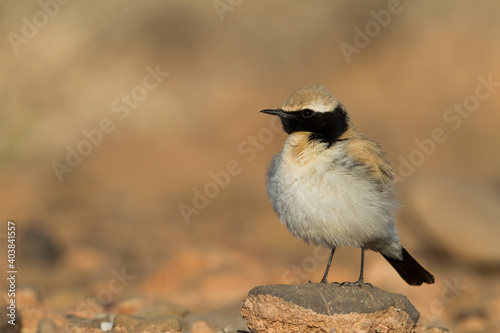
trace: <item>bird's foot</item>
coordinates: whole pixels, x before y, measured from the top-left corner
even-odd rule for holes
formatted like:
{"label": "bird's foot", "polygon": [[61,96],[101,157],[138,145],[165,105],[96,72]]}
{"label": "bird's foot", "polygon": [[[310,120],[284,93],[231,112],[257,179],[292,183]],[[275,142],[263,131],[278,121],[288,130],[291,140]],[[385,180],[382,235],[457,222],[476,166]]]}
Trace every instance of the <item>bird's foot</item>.
{"label": "bird's foot", "polygon": [[[330,282],[326,281],[328,280],[324,278],[319,282],[323,284],[327,284]],[[337,285],[341,283],[337,282],[332,282],[329,284],[337,284]],[[309,283],[312,283],[310,280]]]}
{"label": "bird's foot", "polygon": [[353,282],[348,282],[348,281],[340,283],[339,286],[350,286],[354,285],[359,287],[360,288],[364,286],[374,287],[369,283],[365,283],[361,278],[360,280]]}
{"label": "bird's foot", "polygon": [[[319,282],[322,283],[327,284],[329,283],[326,278],[324,278]],[[341,284],[338,282],[332,282],[329,284]],[[309,283],[311,283],[313,282],[309,280]]]}

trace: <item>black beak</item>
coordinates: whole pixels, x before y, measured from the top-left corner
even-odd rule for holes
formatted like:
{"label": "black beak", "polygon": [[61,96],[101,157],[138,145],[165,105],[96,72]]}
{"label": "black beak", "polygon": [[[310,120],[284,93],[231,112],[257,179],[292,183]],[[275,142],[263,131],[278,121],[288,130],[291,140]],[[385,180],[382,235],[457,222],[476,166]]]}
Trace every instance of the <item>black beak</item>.
{"label": "black beak", "polygon": [[266,109],[259,112],[264,113],[277,116],[281,118],[292,118],[294,117],[290,114],[286,112],[281,109]]}

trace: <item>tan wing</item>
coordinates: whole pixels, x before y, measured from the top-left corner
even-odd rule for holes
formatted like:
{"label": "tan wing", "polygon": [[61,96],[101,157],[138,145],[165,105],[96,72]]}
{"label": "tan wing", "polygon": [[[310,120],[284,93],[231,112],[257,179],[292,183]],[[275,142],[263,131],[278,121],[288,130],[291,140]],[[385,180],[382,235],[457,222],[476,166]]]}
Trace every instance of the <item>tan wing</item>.
{"label": "tan wing", "polygon": [[378,180],[385,183],[393,182],[394,176],[394,172],[386,155],[378,143],[361,136],[360,137],[350,138],[347,143],[347,154],[354,158],[356,160],[368,166],[373,176]]}

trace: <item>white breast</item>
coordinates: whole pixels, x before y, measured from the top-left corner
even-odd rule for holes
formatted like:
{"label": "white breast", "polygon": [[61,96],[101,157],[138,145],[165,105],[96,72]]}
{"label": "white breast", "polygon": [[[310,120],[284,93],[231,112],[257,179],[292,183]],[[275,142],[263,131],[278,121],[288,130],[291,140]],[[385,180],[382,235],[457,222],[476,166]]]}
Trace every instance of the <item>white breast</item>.
{"label": "white breast", "polygon": [[393,215],[398,205],[394,197],[392,188],[385,188],[371,179],[370,174],[343,152],[344,143],[340,142],[327,149],[326,144],[312,149],[304,149],[298,153],[292,142],[287,141],[288,147],[274,157],[268,175],[268,193],[274,209],[292,234],[314,244],[329,248],[342,246],[349,247],[358,247],[388,241],[398,241],[394,223]]}

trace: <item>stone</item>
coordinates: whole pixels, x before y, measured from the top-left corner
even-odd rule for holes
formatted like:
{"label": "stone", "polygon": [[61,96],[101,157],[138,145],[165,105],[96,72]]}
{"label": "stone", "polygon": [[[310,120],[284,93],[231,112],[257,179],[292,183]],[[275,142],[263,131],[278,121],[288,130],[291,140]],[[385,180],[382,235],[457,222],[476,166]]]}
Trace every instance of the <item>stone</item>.
{"label": "stone", "polygon": [[440,327],[433,327],[435,326],[430,327],[426,327],[422,325],[418,324],[415,326],[414,331],[411,333],[441,333],[450,332],[448,329]]}
{"label": "stone", "polygon": [[146,319],[135,325],[134,325],[133,329],[137,331],[161,331],[161,332],[173,330],[180,331],[182,327],[181,322],[181,317],[176,315],[170,315],[166,316],[162,316],[154,318]]}
{"label": "stone", "polygon": [[57,333],[61,332],[65,331],[60,327],[55,324],[53,320],[46,318],[44,318],[39,321],[38,326],[36,333]]}
{"label": "stone", "polygon": [[376,331],[385,332],[393,330],[395,332],[411,332],[420,315],[405,296],[381,290],[375,287],[365,286],[361,288],[357,286],[340,286],[336,284],[309,283],[304,285],[273,285],[256,287],[250,291],[240,310],[250,330],[257,332],[324,332],[348,330],[349,331]]}
{"label": "stone", "polygon": [[111,310],[113,313],[122,314],[120,313],[127,314],[132,314],[136,313],[145,306],[146,306],[147,302],[144,298],[135,297],[135,298],[126,299],[118,302],[118,303],[112,305]]}
{"label": "stone", "polygon": [[238,329],[231,326],[226,326],[225,328],[218,331],[217,333],[232,333],[245,332],[247,331],[243,331]]}
{"label": "stone", "polygon": [[238,308],[231,307],[226,309],[219,309],[213,312],[197,313],[191,313],[183,318],[183,325],[187,330],[191,331],[193,326],[196,322],[206,322],[210,327],[220,329],[224,327],[235,327],[237,331],[239,329],[244,330],[247,328],[245,323],[239,312]]}
{"label": "stone", "polygon": [[[52,322],[57,327],[62,329],[59,331],[65,331],[65,328],[69,326],[69,321],[61,314],[55,311],[53,311],[41,305],[40,306],[34,307],[20,311],[20,315],[22,316],[22,323],[19,323],[16,317],[16,326],[21,326],[23,332],[36,332],[39,330],[43,329],[47,331]],[[0,329],[0,333],[4,331]]]}
{"label": "stone", "polygon": [[101,327],[100,325],[101,330],[106,332],[107,331],[111,331],[114,325],[113,322],[105,321],[103,322],[101,322]]}
{"label": "stone", "polygon": [[199,320],[192,323],[190,330],[193,333],[215,333],[215,330],[211,327],[207,321],[203,320]]}
{"label": "stone", "polygon": [[367,286],[359,287],[355,285],[347,286],[341,286],[338,284],[309,283],[301,285],[272,285],[255,287],[248,293],[253,296],[264,295],[269,295],[281,298],[285,301],[291,302],[307,309],[310,309],[317,313],[329,315],[338,313],[342,314],[346,314],[354,312],[359,313],[370,313],[386,309],[391,306],[398,308],[408,313],[411,319],[415,322],[419,319],[420,314],[405,296],[399,294],[388,292],[372,286]]}
{"label": "stone", "polygon": [[33,287],[24,287],[16,291],[16,301],[19,310],[22,310],[40,306],[44,302],[40,291]]}
{"label": "stone", "polygon": [[497,241],[500,234],[500,195],[493,187],[486,185],[449,177],[427,177],[414,182],[409,188],[409,207],[420,223],[419,231],[424,233],[432,240],[432,245],[457,259],[478,266],[489,266],[500,267],[500,242]]}
{"label": "stone", "polygon": [[152,331],[178,331],[182,329],[181,317],[177,315],[167,315],[151,318],[145,318],[137,316],[125,314],[118,314],[115,318],[114,324],[115,328],[122,329],[133,332]]}
{"label": "stone", "polygon": [[110,322],[111,318],[107,315],[93,318],[83,318],[70,314],[66,315],[66,317],[68,320],[70,326],[74,326],[86,328],[96,328],[101,329],[102,322],[103,323]]}
{"label": "stone", "polygon": [[146,318],[153,318],[163,316],[171,315],[175,315],[184,316],[190,312],[187,309],[179,305],[171,303],[167,301],[157,301],[157,302],[145,306],[136,312],[135,315]]}
{"label": "stone", "polygon": [[144,318],[136,316],[125,314],[118,314],[117,316],[116,314],[114,325],[119,325],[128,329],[132,329],[135,325],[137,325],[143,321],[144,321]]}

